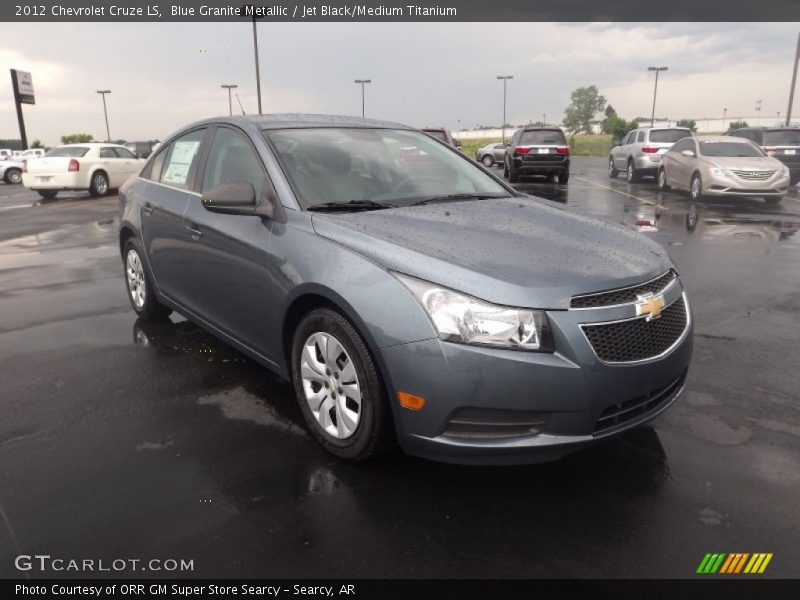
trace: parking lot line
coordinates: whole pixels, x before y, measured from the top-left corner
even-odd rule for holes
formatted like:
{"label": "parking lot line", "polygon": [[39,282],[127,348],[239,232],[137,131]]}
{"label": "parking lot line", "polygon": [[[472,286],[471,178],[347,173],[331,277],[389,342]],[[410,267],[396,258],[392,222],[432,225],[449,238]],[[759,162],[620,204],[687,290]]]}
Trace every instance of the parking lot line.
{"label": "parking lot line", "polygon": [[574,178],[598,187],[623,195],[634,199],[640,202],[655,206],[660,208],[664,210],[669,210],[668,208],[656,202],[651,201],[608,186],[603,185],[593,181],[579,176],[575,176]]}

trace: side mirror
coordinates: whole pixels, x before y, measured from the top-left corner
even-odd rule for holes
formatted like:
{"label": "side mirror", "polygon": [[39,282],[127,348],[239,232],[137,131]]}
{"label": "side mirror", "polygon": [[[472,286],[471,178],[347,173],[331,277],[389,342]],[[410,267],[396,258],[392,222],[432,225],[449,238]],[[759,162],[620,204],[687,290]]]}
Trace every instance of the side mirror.
{"label": "side mirror", "polygon": [[246,181],[218,185],[207,192],[201,197],[202,206],[212,212],[237,215],[253,215],[257,214],[255,191],[252,184]]}
{"label": "side mirror", "polygon": [[689,149],[681,151],[681,154],[684,156],[691,157],[695,157],[695,153],[691,150],[687,150]]}

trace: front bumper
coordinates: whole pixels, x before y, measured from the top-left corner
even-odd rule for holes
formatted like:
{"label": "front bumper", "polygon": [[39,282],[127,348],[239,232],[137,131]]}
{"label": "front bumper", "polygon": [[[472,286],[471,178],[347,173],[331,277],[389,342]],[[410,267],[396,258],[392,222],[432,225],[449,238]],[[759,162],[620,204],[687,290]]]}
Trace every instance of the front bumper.
{"label": "front bumper", "polygon": [[[691,312],[687,305],[686,328],[674,345],[662,357],[631,363],[608,363],[600,360],[581,331],[580,324],[599,323],[630,318],[630,305],[584,310],[549,311],[548,315],[555,339],[556,352],[551,354],[513,351],[449,343],[434,339],[385,348],[380,351],[394,392],[400,390],[424,397],[428,401],[421,411],[397,409],[399,442],[408,453],[446,462],[481,464],[531,463],[552,460],[599,440],[620,433],[650,420],[668,408],[681,395],[692,350],[692,327]],[[488,419],[511,420],[534,424],[528,434],[499,435],[483,432],[479,435],[455,435],[453,423],[462,421],[460,414],[489,415]],[[682,295],[681,286],[675,285],[669,303]]]}
{"label": "front bumper", "polygon": [[764,180],[746,180],[732,173],[727,173],[723,175],[714,175],[707,171],[701,179],[703,183],[703,194],[710,196],[739,195],[748,196],[783,196],[787,194],[790,184],[790,176],[777,173],[771,178]]}

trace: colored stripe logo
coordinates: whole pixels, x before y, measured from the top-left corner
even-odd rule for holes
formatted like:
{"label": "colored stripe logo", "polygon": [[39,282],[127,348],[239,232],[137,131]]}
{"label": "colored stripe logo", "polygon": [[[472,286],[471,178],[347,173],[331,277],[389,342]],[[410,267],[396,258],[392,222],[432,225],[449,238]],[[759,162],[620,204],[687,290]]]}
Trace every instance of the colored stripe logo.
{"label": "colored stripe logo", "polygon": [[704,557],[697,569],[696,573],[701,574],[759,574],[764,573],[767,566],[773,557],[773,553],[707,553]]}

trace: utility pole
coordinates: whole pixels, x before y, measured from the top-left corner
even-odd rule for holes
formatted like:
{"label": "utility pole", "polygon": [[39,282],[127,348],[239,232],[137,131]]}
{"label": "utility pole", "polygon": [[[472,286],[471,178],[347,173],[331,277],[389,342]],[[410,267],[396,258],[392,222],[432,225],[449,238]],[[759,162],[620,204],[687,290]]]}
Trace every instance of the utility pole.
{"label": "utility pole", "polygon": [[372,83],[371,79],[357,79],[353,82],[361,85],[362,105],[362,118],[366,117],[365,116],[365,85]]}
{"label": "utility pole", "polygon": [[235,84],[221,84],[221,88],[227,88],[228,92],[229,102],[229,113],[231,117],[232,115],[232,94],[231,90],[239,87]]}
{"label": "utility pole", "polygon": [[253,19],[253,32],[254,52],[256,76],[256,81],[258,104],[258,114],[262,116],[262,99],[261,92],[260,71],[258,47],[257,26],[255,13]]}
{"label": "utility pole", "polygon": [[110,143],[111,141],[108,118],[106,100],[105,95],[111,93],[111,90],[97,90],[96,92],[102,96],[106,128],[107,130],[107,139],[106,141]]}
{"label": "utility pole", "polygon": [[724,133],[727,111],[728,110],[727,108],[723,108],[723,116],[722,129]]}
{"label": "utility pole", "polygon": [[651,127],[655,126],[654,125],[654,119],[656,103],[657,91],[658,80],[659,72],[668,70],[668,67],[665,66],[661,67],[648,67],[648,71],[655,71],[655,84],[654,91],[653,104],[651,116]]}
{"label": "utility pole", "polygon": [[798,61],[800,61],[800,34],[798,34],[798,38],[796,52],[793,67],[793,71],[791,84],[789,98],[788,107],[786,115],[785,126],[788,127],[790,126],[791,117],[796,83],[798,67]]}
{"label": "utility pole", "polygon": [[498,75],[497,79],[503,81],[503,112],[502,135],[502,141],[505,145],[505,138],[506,114],[507,86],[507,81],[515,77],[512,75]]}

